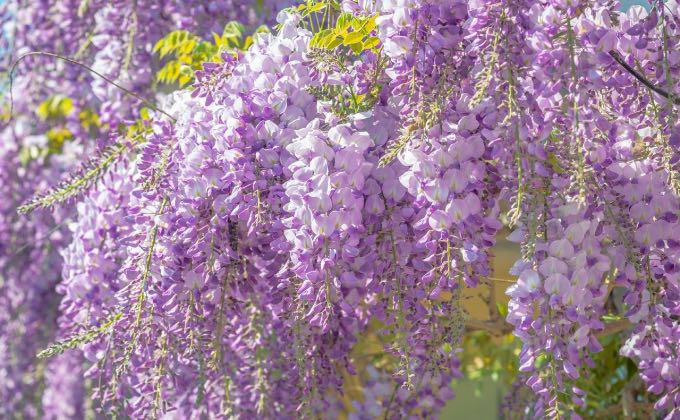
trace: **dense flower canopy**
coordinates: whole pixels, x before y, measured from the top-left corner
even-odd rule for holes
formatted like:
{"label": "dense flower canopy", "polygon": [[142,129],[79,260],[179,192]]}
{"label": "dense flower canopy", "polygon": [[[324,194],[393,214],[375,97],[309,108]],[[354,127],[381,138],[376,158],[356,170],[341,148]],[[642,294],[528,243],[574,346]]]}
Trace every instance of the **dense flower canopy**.
{"label": "dense flower canopy", "polygon": [[[461,359],[466,333],[475,328],[463,308],[464,291],[491,282],[493,250],[503,231],[522,248],[514,265],[505,320],[482,322],[483,329],[509,331],[520,341],[517,378],[505,407],[507,418],[578,418],[592,415],[597,396],[582,384],[597,368],[608,336],[621,339],[615,350],[634,365],[625,389],[641,388],[633,401],[620,400],[621,412],[680,419],[680,120],[680,3],[656,0],[649,11],[637,6],[623,13],[615,0],[414,0],[216,1],[84,1],[5,2],[0,8],[11,79],[0,135],[0,417],[80,418],[86,415],[143,418],[324,418],[348,411],[350,418],[430,418],[452,398],[451,380],[462,376]],[[369,335],[378,337],[381,353],[363,371],[362,396],[345,396],[346,377],[357,373],[357,349]]]}

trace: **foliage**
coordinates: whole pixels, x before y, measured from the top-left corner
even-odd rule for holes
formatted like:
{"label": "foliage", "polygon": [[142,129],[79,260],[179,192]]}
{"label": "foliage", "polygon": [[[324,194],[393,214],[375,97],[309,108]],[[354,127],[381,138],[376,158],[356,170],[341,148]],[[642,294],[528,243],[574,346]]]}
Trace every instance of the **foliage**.
{"label": "foliage", "polygon": [[[333,50],[342,46],[350,48],[352,52],[358,55],[367,50],[376,49],[380,43],[379,37],[371,36],[376,27],[376,19],[378,15],[366,16],[356,16],[350,13],[345,12],[340,14],[335,23],[334,27],[328,28],[315,33],[310,42],[310,47],[328,50]],[[309,12],[313,12],[323,10],[319,7],[305,9],[301,9]],[[321,6],[325,7],[324,3],[318,3],[314,6]]]}
{"label": "foliage", "polygon": [[[53,127],[48,129],[45,134],[47,142],[45,146],[33,145],[29,145],[22,147],[19,153],[19,158],[23,166],[34,160],[42,160],[61,153],[65,143],[73,139],[74,135],[65,125],[66,119],[74,114],[73,99],[61,95],[56,95],[49,98],[40,104],[37,109],[36,114],[41,120],[46,122]],[[84,131],[94,135],[100,126],[98,117],[90,108],[86,108],[78,112],[77,116],[77,120]]]}
{"label": "foliage", "polygon": [[222,54],[237,50],[247,50],[253,42],[253,37],[259,33],[265,33],[269,31],[265,25],[261,26],[251,35],[245,35],[245,27],[237,21],[231,21],[225,25],[222,34],[212,33],[213,41],[205,41],[198,36],[184,30],[173,31],[158,41],[155,45],[153,51],[159,55],[160,59],[169,58],[158,72],[156,78],[158,82],[168,84],[177,84],[181,88],[190,83],[194,80],[194,71],[201,70],[204,62],[222,62]]}

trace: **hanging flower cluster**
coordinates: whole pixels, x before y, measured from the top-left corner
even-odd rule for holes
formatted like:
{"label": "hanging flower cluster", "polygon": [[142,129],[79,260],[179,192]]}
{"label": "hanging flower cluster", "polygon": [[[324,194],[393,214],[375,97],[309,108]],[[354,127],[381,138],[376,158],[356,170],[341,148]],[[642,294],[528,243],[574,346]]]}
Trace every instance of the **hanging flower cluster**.
{"label": "hanging flower cluster", "polygon": [[[488,283],[497,233],[507,225],[523,253],[510,272],[519,279],[509,289],[507,324],[521,343],[517,389],[526,385],[521,404],[508,400],[505,409],[522,418],[581,418],[591,398],[579,381],[594,365],[603,334],[625,334],[621,354],[633,360],[659,414],[670,420],[680,418],[679,152],[680,4],[658,0],[649,12],[637,7],[624,14],[616,1],[399,0],[363,1],[310,2],[279,12],[275,33],[258,34],[246,50],[226,52],[196,72],[193,85],[161,98],[151,110],[136,111],[144,97],[128,98],[123,93],[151,94],[150,47],[160,36],[149,22],[174,21],[167,28],[195,27],[198,34],[214,29],[210,15],[231,10],[220,1],[204,6],[125,5],[97,8],[83,1],[79,17],[93,15],[91,43],[99,49],[91,66],[112,80],[94,80],[80,110],[99,97],[100,154],[71,179],[21,206],[21,211],[39,210],[29,219],[13,213],[17,199],[1,204],[0,233],[8,237],[54,235],[47,250],[33,244],[21,249],[26,259],[0,258],[0,284],[22,324],[2,312],[0,352],[10,354],[8,340],[31,329],[42,332],[47,318],[59,331],[40,358],[59,355],[48,369],[43,407],[56,418],[80,416],[86,393],[100,412],[130,418],[312,418],[332,416],[343,410],[345,377],[357,371],[355,349],[364,334],[376,334],[383,347],[380,362],[370,366],[361,397],[350,402],[351,418],[410,418],[435,416],[452,397],[451,380],[461,376],[458,354],[468,322],[463,305],[463,290]],[[31,121],[25,114],[5,126],[12,141],[0,151],[17,170],[0,171],[0,193],[25,200],[26,185],[44,190],[49,178],[70,167],[69,149],[52,155],[35,182],[27,168],[46,162],[44,157],[19,166],[20,139],[31,139]],[[28,362],[0,369],[13,391]],[[262,18],[262,7],[278,10],[284,5],[257,1],[249,25]],[[49,228],[75,214],[67,232]],[[76,197],[77,206],[43,210]],[[26,393],[17,392],[11,407],[23,405]],[[26,339],[22,351],[34,352],[37,343]],[[77,141],[73,156],[92,149]],[[79,40],[86,33],[56,28]],[[70,83],[90,77],[80,68]]]}
{"label": "hanging flower cluster", "polygon": [[[118,89],[83,67],[44,55],[24,55],[40,51],[76,60],[140,97],[152,97],[156,64],[152,49],[155,42],[173,29],[193,30],[208,37],[213,30],[220,31],[229,20],[240,19],[250,27],[272,22],[275,12],[289,3],[272,1],[256,2],[212,2],[211,6],[184,2],[126,1],[4,1],[0,6],[0,45],[2,74],[11,73],[11,84],[3,77],[0,90],[4,95],[0,114],[0,300],[5,309],[0,314],[0,394],[5,402],[0,409],[0,417],[20,416],[57,418],[74,417],[83,410],[85,396],[82,381],[65,377],[65,371],[77,376],[73,357],[58,358],[43,366],[34,355],[60,335],[55,332],[61,295],[54,289],[62,277],[60,249],[69,245],[71,238],[68,226],[79,212],[70,204],[54,212],[40,211],[28,219],[17,214],[17,207],[29,200],[36,191],[47,190],[68,173],[75,171],[85,156],[95,153],[106,155],[123,127],[140,115],[140,101]],[[73,398],[59,398],[73,385]],[[41,389],[46,386],[44,404],[40,410]],[[87,262],[93,266],[104,262],[98,258]],[[13,59],[25,57],[13,67]],[[88,247],[99,247],[100,243],[90,242]]]}

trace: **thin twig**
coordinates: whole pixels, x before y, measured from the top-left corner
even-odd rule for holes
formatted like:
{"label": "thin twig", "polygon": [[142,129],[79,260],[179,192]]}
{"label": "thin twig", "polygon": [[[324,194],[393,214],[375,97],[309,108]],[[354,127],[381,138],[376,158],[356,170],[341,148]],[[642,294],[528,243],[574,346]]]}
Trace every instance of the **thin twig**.
{"label": "thin twig", "polygon": [[389,415],[392,404],[394,402],[398,389],[399,391],[399,386],[397,383],[394,388],[386,407],[384,413],[384,420],[388,420],[389,419]]}
{"label": "thin twig", "polygon": [[67,223],[71,221],[67,219],[51,228],[47,233],[39,237],[24,244],[11,254],[11,258],[15,257],[30,246],[34,245],[47,238],[67,224]]}
{"label": "thin twig", "polygon": [[515,281],[517,280],[500,278],[494,277],[490,277],[488,276],[484,278],[495,282],[501,282],[513,284],[517,282]]}
{"label": "thin twig", "polygon": [[595,333],[595,335],[599,337],[603,337],[609,335],[615,334],[628,329],[632,326],[631,322],[626,319],[622,319],[624,320],[619,320],[608,323],[606,323],[604,329]]}
{"label": "thin twig", "polygon": [[513,331],[513,327],[508,323],[501,319],[494,321],[484,321],[472,319],[468,319],[465,323],[465,328],[472,331],[477,330],[484,331],[493,335],[503,335],[511,333]]}
{"label": "thin twig", "polygon": [[13,75],[16,67],[21,61],[30,56],[45,56],[55,58],[78,66],[96,75],[125,93],[143,102],[147,107],[163,114],[168,117],[175,123],[177,119],[167,112],[154,105],[151,101],[124,87],[98,72],[85,64],[73,59],[54,53],[39,51],[33,51],[22,55],[13,62],[9,75],[10,87],[9,85],[10,109],[9,121],[11,121],[13,114]]}
{"label": "thin twig", "polygon": [[627,71],[635,77],[639,81],[648,88],[656,93],[672,102],[675,105],[680,105],[680,96],[676,95],[671,92],[667,92],[657,86],[646,78],[640,73],[628,64],[622,57],[619,52],[614,50],[610,50],[609,53],[610,56]]}
{"label": "thin twig", "polygon": [[[470,331],[480,330],[495,335],[503,335],[511,333],[513,331],[513,327],[501,319],[485,321],[472,319],[468,319],[465,324],[466,328]],[[627,320],[620,320],[609,323],[606,323],[604,329],[600,331],[594,332],[594,336],[601,337],[618,333],[628,329],[633,325]]]}

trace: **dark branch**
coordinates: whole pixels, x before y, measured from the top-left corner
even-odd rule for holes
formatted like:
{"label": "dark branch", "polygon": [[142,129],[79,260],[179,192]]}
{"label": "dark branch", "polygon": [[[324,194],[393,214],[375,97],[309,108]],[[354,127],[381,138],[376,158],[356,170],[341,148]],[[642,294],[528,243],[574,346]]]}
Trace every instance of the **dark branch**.
{"label": "dark branch", "polygon": [[10,70],[9,75],[10,87],[9,85],[10,107],[10,112],[9,119],[11,120],[13,113],[13,94],[12,90],[13,86],[13,74],[17,65],[26,58],[30,56],[45,56],[59,59],[78,66],[94,74],[122,91],[126,94],[139,100],[151,109],[161,113],[168,117],[174,122],[177,120],[174,117],[165,111],[154,105],[151,101],[128,89],[122,86],[100,73],[88,66],[76,60],[67,57],[52,53],[40,51],[33,51],[22,55],[14,62]]}
{"label": "dark branch", "polygon": [[622,57],[619,52],[614,50],[610,50],[609,55],[619,64],[645,86],[659,95],[671,101],[675,105],[680,105],[680,96],[665,91],[657,86],[646,78],[636,70],[627,63],[625,61]]}

